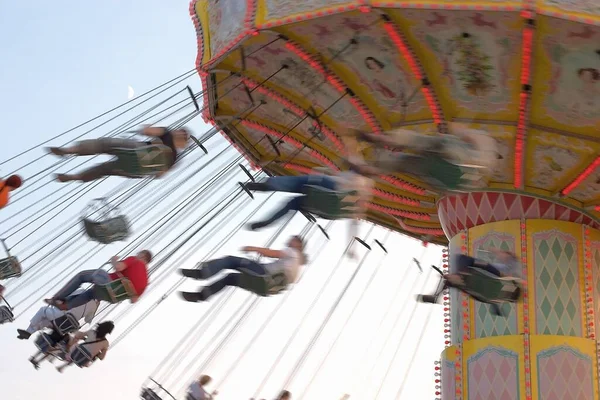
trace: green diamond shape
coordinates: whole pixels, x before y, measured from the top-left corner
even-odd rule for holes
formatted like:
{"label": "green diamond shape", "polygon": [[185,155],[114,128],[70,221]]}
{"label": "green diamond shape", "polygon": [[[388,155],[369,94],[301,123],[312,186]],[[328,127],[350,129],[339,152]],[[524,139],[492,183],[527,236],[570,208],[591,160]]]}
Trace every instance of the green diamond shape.
{"label": "green diamond shape", "polygon": [[570,318],[572,321],[575,317],[576,313],[577,310],[572,299],[569,299],[569,300],[568,304],[566,308],[567,314]]}
{"label": "green diamond shape", "polygon": [[568,287],[573,287],[576,281],[575,276],[571,270],[568,270],[564,280]]}
{"label": "green diamond shape", "polygon": [[553,333],[550,330],[549,326],[546,326],[542,333],[545,335],[550,335]]}
{"label": "green diamond shape", "polygon": [[562,315],[564,311],[564,307],[563,303],[560,298],[557,298],[554,307],[555,312],[556,310],[557,315],[561,316]]}
{"label": "green diamond shape", "polygon": [[561,244],[561,243],[558,238],[555,238],[553,242],[552,249],[552,251],[554,255],[557,260],[559,259],[563,252],[563,247]]}
{"label": "green diamond shape", "polygon": [[541,310],[543,315],[547,318],[549,317],[551,310],[552,312],[552,307],[548,299],[549,298],[544,298],[544,299],[540,307],[540,311]]}
{"label": "green diamond shape", "polygon": [[550,312],[552,313],[549,313],[546,321],[545,322],[549,332],[551,332],[548,334],[557,334],[556,332],[560,326],[561,326],[560,321],[556,313],[554,312]]}
{"label": "green diamond shape", "polygon": [[544,287],[547,287],[551,280],[551,277],[547,270],[548,269],[543,269],[542,273],[541,273],[539,278],[541,283]]}
{"label": "green diamond shape", "polygon": [[564,252],[566,255],[568,260],[571,261],[573,254],[574,256],[575,251],[574,247],[571,243],[567,243],[565,246]]}
{"label": "green diamond shape", "polygon": [[559,325],[557,328],[557,330],[555,334],[561,336],[565,336],[565,333],[562,327],[562,326]]}
{"label": "green diamond shape", "polygon": [[543,259],[547,259],[546,258],[550,250],[546,240],[541,240],[539,245],[538,248],[539,251]]}
{"label": "green diamond shape", "polygon": [[559,268],[554,272],[552,280],[558,289],[559,287],[560,289],[562,282],[563,284],[564,279]]}

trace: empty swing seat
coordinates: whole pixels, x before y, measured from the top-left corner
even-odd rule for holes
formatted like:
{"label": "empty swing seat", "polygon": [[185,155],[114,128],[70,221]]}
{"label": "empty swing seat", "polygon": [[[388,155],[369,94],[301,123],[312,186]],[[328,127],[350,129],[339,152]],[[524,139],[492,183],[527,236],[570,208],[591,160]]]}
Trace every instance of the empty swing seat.
{"label": "empty swing seat", "polygon": [[4,305],[0,306],[0,325],[5,323],[9,323],[14,321],[14,314],[10,307],[6,306],[7,305]]}
{"label": "empty swing seat", "polygon": [[121,170],[129,175],[141,177],[145,176],[154,175],[168,170],[173,158],[172,150],[164,145],[155,144],[132,149],[116,149],[115,154],[117,157],[117,169]]}
{"label": "empty swing seat", "polygon": [[469,268],[468,274],[462,274],[466,286],[462,289],[478,301],[486,303],[494,303],[515,302],[519,299],[521,291],[521,286],[518,278],[506,277],[499,277],[484,270],[477,268]]}
{"label": "empty swing seat", "polygon": [[149,388],[143,388],[140,395],[141,399],[146,400],[164,400],[153,390]]}
{"label": "empty swing seat", "polygon": [[22,271],[21,265],[19,261],[18,261],[16,257],[11,256],[0,260],[0,279],[7,279],[13,277],[18,277],[21,275]]}
{"label": "empty swing seat", "polygon": [[84,227],[87,234],[91,239],[103,244],[108,244],[117,241],[125,240],[129,235],[129,225],[127,220],[124,216],[120,215],[119,216],[113,217],[103,221],[96,221],[86,218],[83,219]]}
{"label": "empty swing seat", "polygon": [[78,345],[73,349],[70,355],[72,362],[77,366],[81,368],[86,367],[89,363],[93,362],[94,358],[87,349],[83,347],[85,343]]}
{"label": "empty swing seat", "polygon": [[62,316],[52,320],[52,325],[54,330],[59,334],[64,335],[77,331],[81,327],[78,321],[71,313],[67,313]]}
{"label": "empty swing seat", "polygon": [[130,281],[125,278],[121,278],[104,285],[95,285],[94,290],[96,298],[114,304],[135,297],[136,293]]}
{"label": "empty swing seat", "polygon": [[241,287],[247,290],[249,290],[260,296],[265,297],[279,293],[287,288],[287,279],[285,274],[281,273],[273,275],[260,275],[240,267],[241,277],[240,275],[241,283]]}
{"label": "empty swing seat", "polygon": [[346,218],[352,216],[356,210],[359,197],[357,191],[350,191],[346,192],[330,190],[319,186],[305,185],[306,193],[306,197],[303,206],[304,210],[316,215],[321,218],[331,220]]}

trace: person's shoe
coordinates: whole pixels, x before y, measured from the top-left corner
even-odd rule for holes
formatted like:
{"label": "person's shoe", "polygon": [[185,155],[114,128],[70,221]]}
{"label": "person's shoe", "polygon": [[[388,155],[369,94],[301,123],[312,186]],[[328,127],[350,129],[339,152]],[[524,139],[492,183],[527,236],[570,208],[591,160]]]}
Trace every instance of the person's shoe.
{"label": "person's shoe", "polygon": [[261,222],[254,222],[256,223],[251,223],[247,225],[248,229],[252,231],[256,231],[261,229],[265,227],[267,225]]}
{"label": "person's shoe", "polygon": [[29,360],[36,370],[38,370],[40,368],[38,363],[37,363],[33,357],[32,357],[30,358],[29,359]]}
{"label": "person's shoe", "polygon": [[198,292],[180,292],[180,294],[185,301],[192,302],[199,302],[204,301],[206,296],[204,295],[202,290]]}
{"label": "person's shoe", "polygon": [[246,183],[239,183],[248,190],[251,191],[271,191],[268,186],[266,182],[250,182]]}
{"label": "person's shoe", "polygon": [[180,269],[180,273],[184,276],[190,278],[201,280],[205,280],[210,278],[209,274],[206,272],[208,272],[201,264],[200,268],[192,269]]}
{"label": "person's shoe", "polygon": [[28,340],[32,334],[28,332],[28,331],[20,329],[17,329],[18,334],[17,338],[21,340]]}
{"label": "person's shoe", "polygon": [[67,153],[62,148],[58,147],[51,147],[47,148],[48,152],[57,156],[58,156],[62,157],[67,155]]}
{"label": "person's shoe", "polygon": [[62,183],[69,182],[70,180],[69,176],[65,174],[56,174],[55,176],[56,180]]}
{"label": "person's shoe", "polygon": [[418,295],[417,298],[418,301],[424,303],[433,303],[433,304],[437,303],[437,297],[433,295]]}

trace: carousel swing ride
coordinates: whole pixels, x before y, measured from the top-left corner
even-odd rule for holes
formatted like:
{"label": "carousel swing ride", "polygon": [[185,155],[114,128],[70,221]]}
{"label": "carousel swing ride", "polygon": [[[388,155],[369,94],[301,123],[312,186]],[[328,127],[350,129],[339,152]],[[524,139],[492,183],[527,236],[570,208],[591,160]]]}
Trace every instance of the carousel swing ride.
{"label": "carousel swing ride", "polygon": [[[361,243],[361,258],[350,278],[336,278],[346,260],[344,251],[328,276],[299,285],[297,291],[313,285],[318,292],[267,371],[258,371],[262,381],[253,391],[254,399],[278,388],[291,390],[295,399],[318,395],[314,384],[343,331],[304,384],[298,378],[349,289],[361,284],[355,278],[375,254],[381,267],[390,248],[390,232],[398,232],[427,243],[444,246],[440,272],[449,273],[448,260],[459,252],[494,262],[490,246],[514,252],[521,262],[524,284],[521,302],[501,304],[506,317],[494,317],[489,306],[454,290],[443,292],[445,350],[434,366],[436,398],[506,398],[545,399],[558,392],[561,399],[598,399],[598,344],[595,333],[600,287],[600,136],[600,27],[600,11],[584,1],[428,1],[424,2],[323,0],[296,2],[281,0],[194,0],[189,5],[198,40],[197,68],[147,92],[121,115],[132,116],[136,108],[199,75],[204,90],[196,93],[188,86],[123,123],[111,117],[116,126],[102,137],[124,136],[143,123],[183,127],[199,116],[214,126],[181,154],[176,176],[164,184],[145,177],[163,169],[165,163],[160,146],[118,155],[122,168],[140,178],[105,187],[105,180],[61,188],[46,197],[49,203],[23,205],[23,199],[42,187],[41,179],[28,179],[29,191],[16,196],[3,213],[20,209],[4,220],[0,236],[11,244],[0,264],[0,273],[11,301],[0,307],[0,321],[9,326],[36,305],[43,291],[49,292],[91,260],[102,260],[110,243],[125,242],[119,254],[130,254],[139,248],[163,245],[149,269],[151,282],[163,282],[184,262],[204,248],[203,261],[216,255],[272,197],[257,198],[234,183],[278,175],[311,174],[318,167],[341,171],[349,148],[357,144],[355,131],[385,135],[394,130],[400,140],[436,135],[452,135],[454,130],[471,129],[492,143],[482,187],[457,192],[442,190],[410,174],[378,175],[368,213],[369,232],[351,241]],[[209,370],[241,329],[269,300],[230,289],[215,299],[144,383],[140,395],[144,400],[184,399],[187,384]],[[410,308],[409,325],[418,309],[428,310],[419,338],[428,327],[434,306],[418,306],[411,290],[425,290],[437,274],[430,268],[419,271],[430,251],[426,249],[406,269],[399,285],[378,299],[385,309],[373,336],[399,308],[380,355],[391,339],[405,309]],[[333,195],[316,190],[313,211],[289,218],[265,241],[268,248],[295,223],[312,250],[306,276],[312,278],[312,263],[321,258],[336,223],[319,224],[321,219],[338,219],[340,204]],[[135,316],[140,306],[122,303],[132,296],[127,280],[99,289],[104,303],[95,317],[128,326],[110,344],[114,349],[183,283],[180,278],[161,296],[155,284],[148,289],[157,301]],[[351,398],[405,398],[409,367],[400,383],[387,381],[405,338],[404,330],[382,379],[367,389],[377,361],[362,379],[356,370],[336,384]],[[348,279],[287,376],[272,381],[296,336],[331,282]],[[280,300],[214,386],[226,397],[227,384],[267,327],[282,326],[276,322],[296,291],[288,291],[272,298]],[[82,201],[90,203],[83,215],[52,230],[48,223]],[[343,327],[347,326],[364,295],[376,296],[372,282],[390,272],[376,267]],[[82,325],[68,313],[52,322],[55,330],[68,334]],[[34,341],[39,350],[64,361],[64,351],[52,347],[44,331]],[[36,177],[74,163],[68,158],[28,176]],[[358,147],[368,163],[378,155],[373,147],[359,143]],[[52,276],[51,263],[58,257],[74,260]],[[81,351],[76,366],[97,362]],[[417,360],[420,338],[412,349],[409,366]],[[39,158],[15,170],[30,173]],[[1,163],[8,164],[30,152],[32,148]],[[73,140],[105,127],[103,122]],[[367,344],[362,357],[363,365],[371,347]],[[219,131],[228,142],[219,147]],[[33,297],[24,289],[38,288]],[[329,201],[326,212],[317,205]],[[174,231],[173,240],[160,241]],[[229,309],[227,321],[218,320]]]}

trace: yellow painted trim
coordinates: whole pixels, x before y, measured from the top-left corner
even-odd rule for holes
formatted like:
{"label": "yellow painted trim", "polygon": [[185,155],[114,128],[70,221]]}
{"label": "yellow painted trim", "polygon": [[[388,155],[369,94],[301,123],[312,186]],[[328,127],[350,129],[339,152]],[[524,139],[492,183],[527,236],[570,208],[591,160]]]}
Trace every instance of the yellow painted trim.
{"label": "yellow painted trim", "polygon": [[208,12],[208,1],[198,1],[195,5],[195,11],[200,23],[202,31],[203,45],[202,64],[204,65],[210,61],[211,57],[210,34],[210,30]]}

